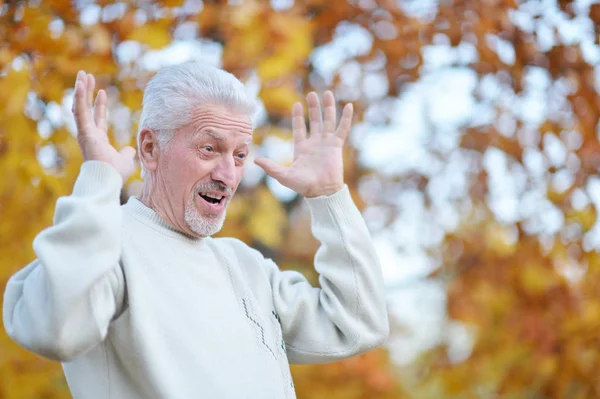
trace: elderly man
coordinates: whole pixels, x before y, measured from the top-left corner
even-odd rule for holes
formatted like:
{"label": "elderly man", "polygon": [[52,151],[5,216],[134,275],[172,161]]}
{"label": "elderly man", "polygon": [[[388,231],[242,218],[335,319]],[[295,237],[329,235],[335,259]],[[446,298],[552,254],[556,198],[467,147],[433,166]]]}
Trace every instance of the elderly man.
{"label": "elderly man", "polygon": [[38,258],[11,278],[6,287],[2,316],[7,333],[20,345],[50,359],[61,361],[71,392],[76,399],[197,398],[295,398],[289,363],[321,363],[345,358],[375,348],[387,338],[388,326],[381,270],[366,227],[343,182],[342,147],[350,131],[352,107],[346,104],[337,127],[333,93],[323,94],[323,113],[316,93],[307,96],[310,130],[307,134],[302,104],[296,104],[292,109],[295,150],[293,164],[286,168],[266,159],[255,160],[270,176],[304,196],[311,210],[313,235],[321,242],[314,264],[320,275],[320,288],[312,287],[300,273],[280,270],[274,263],[235,238],[211,238],[222,226],[226,209],[241,180],[252,137],[251,118],[255,104],[232,74],[192,62],[161,69],[146,87],[137,144],[144,177],[143,193],[121,206],[119,200],[123,183],[134,170],[135,149],[114,150],[107,137],[106,92],[99,90],[93,112],[94,76],[79,72],[75,86],[74,113],[84,162],[71,195],[58,199],[53,226],[41,232],[32,243]]}

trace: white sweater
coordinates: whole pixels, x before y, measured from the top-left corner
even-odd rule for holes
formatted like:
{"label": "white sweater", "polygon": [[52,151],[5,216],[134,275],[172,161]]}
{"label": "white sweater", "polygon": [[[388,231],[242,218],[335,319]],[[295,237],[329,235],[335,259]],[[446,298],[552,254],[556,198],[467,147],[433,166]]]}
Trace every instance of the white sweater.
{"label": "white sweater", "polygon": [[58,199],[53,226],[41,232],[33,242],[38,258],[11,278],[6,287],[3,308],[3,320],[6,331],[20,345],[45,357],[61,361],[73,397],[77,399],[197,398],[238,399],[295,398],[289,363],[321,363],[344,358],[372,349],[383,342],[389,332],[380,265],[365,225],[346,188],[331,196],[307,199],[311,210],[313,234],[322,243],[314,260],[322,288],[313,288],[299,272],[279,270],[273,262],[238,240],[227,238],[192,238],[173,229],[152,210],[133,197],[123,207],[118,203],[123,181],[114,168],[102,162],[88,161],[83,164],[72,195]]}

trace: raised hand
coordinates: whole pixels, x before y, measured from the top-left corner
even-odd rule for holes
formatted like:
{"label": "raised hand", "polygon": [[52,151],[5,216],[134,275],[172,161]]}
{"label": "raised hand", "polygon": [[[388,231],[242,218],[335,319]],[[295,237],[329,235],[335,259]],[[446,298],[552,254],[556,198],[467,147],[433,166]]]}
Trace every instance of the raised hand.
{"label": "raised hand", "polygon": [[[107,117],[106,113],[107,97],[105,90],[99,90],[94,107],[93,100],[95,81],[93,75],[80,71],[77,75],[75,86],[75,96],[72,110],[74,115],[77,127],[77,139],[82,152],[84,161],[92,160],[103,161],[113,166],[120,174],[124,181],[132,174],[135,169],[134,159],[136,151],[133,147],[128,146],[118,151],[110,144],[107,133]],[[94,109],[92,114],[93,105]]]}
{"label": "raised hand", "polygon": [[343,145],[350,131],[353,112],[352,104],[345,104],[339,126],[336,127],[336,113],[334,97],[332,91],[326,91],[323,96],[323,103],[324,109],[322,113],[318,95],[312,91],[307,97],[307,103],[309,112],[310,134],[308,138],[304,116],[304,111],[301,103],[296,103],[292,110],[292,123],[294,138],[294,158],[290,167],[285,167],[265,158],[256,159],[255,163],[265,170],[268,175],[276,179],[283,185],[308,198],[333,194],[343,188]]}

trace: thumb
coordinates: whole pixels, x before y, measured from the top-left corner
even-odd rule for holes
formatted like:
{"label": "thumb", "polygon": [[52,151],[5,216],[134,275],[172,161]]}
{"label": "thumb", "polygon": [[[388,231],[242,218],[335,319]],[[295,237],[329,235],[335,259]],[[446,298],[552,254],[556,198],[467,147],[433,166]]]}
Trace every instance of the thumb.
{"label": "thumb", "polygon": [[270,176],[282,183],[281,179],[283,179],[287,168],[267,158],[257,158],[254,162],[266,172]]}
{"label": "thumb", "polygon": [[127,146],[123,148],[118,152],[127,159],[132,159],[134,158],[136,154],[136,150],[132,147],[131,146]]}

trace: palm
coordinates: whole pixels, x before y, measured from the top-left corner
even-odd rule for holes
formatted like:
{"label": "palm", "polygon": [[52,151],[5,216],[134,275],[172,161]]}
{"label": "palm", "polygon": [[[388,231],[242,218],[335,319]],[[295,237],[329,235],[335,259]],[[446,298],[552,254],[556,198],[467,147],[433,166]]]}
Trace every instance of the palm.
{"label": "palm", "polygon": [[329,90],[323,97],[324,112],[322,117],[318,96],[314,93],[310,93],[307,97],[310,123],[310,134],[308,138],[304,117],[304,113],[302,105],[298,103],[293,108],[294,156],[292,164],[287,169],[267,159],[259,159],[255,162],[260,166],[271,176],[275,178],[282,184],[306,197],[314,197],[333,194],[343,187],[343,145],[349,133],[353,113],[351,104],[345,106],[339,126],[336,127],[336,116],[334,96]]}
{"label": "palm", "polygon": [[106,162],[114,167],[121,175],[125,181],[135,169],[134,160],[135,150],[131,147],[126,147],[119,152],[110,144],[107,133],[107,122],[106,109],[107,101],[106,94],[102,89],[98,93],[93,115],[92,111],[95,80],[92,75],[80,72],[77,77],[73,110],[77,127],[77,138],[85,161],[94,160]]}

